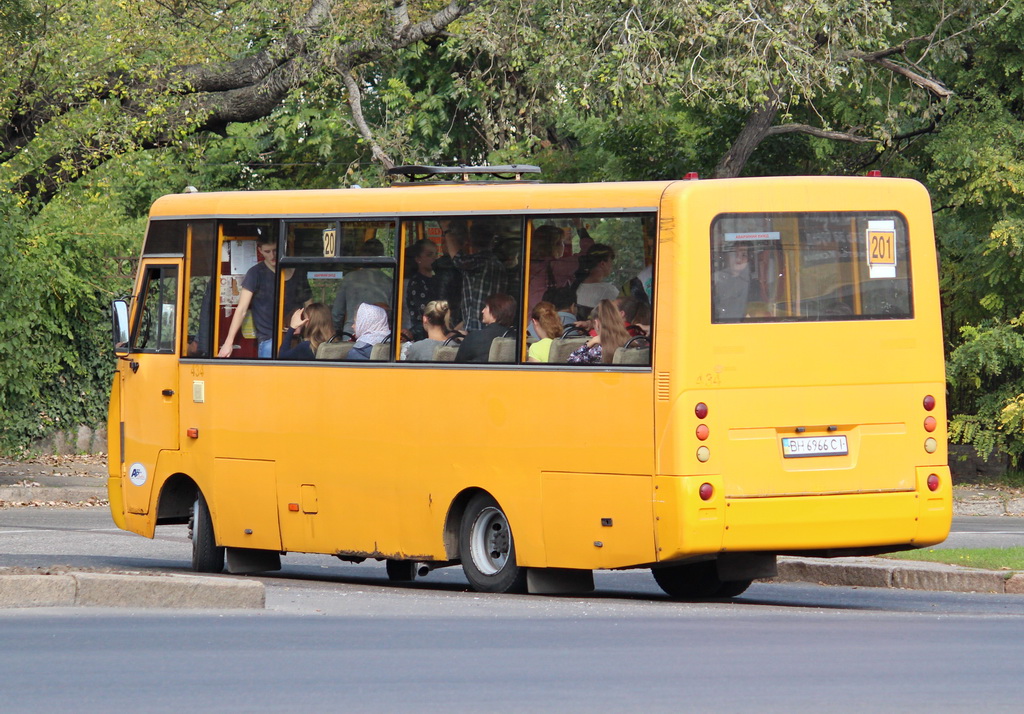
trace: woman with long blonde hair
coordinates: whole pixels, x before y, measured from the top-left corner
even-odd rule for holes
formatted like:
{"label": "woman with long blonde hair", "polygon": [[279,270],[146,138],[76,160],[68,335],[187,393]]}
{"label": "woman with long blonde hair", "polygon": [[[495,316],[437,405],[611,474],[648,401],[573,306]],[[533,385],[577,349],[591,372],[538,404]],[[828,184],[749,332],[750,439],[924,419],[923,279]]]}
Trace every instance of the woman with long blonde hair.
{"label": "woman with long blonde hair", "polygon": [[618,348],[624,346],[630,337],[626,329],[622,316],[614,302],[608,299],[603,299],[596,306],[594,319],[596,335],[592,337],[584,344],[571,353],[567,361],[571,364],[585,364],[612,363],[615,352]]}
{"label": "woman with long blonde hair", "polygon": [[[331,339],[334,333],[333,320],[330,308],[322,303],[311,303],[304,308],[293,313],[290,326],[286,332],[278,354],[278,359],[291,360],[313,360],[319,345]],[[294,338],[299,336],[303,339],[297,344],[293,345]]]}

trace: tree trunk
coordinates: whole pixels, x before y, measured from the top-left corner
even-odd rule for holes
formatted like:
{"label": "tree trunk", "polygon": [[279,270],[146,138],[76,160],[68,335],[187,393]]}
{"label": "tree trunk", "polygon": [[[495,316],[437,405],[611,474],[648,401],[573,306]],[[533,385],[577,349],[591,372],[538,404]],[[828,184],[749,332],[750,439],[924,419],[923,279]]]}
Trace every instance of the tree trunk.
{"label": "tree trunk", "polygon": [[745,125],[728,151],[720,160],[713,172],[713,178],[733,178],[739,176],[752,153],[766,137],[773,124],[780,108],[777,96],[773,94],[765,103],[748,114]]}

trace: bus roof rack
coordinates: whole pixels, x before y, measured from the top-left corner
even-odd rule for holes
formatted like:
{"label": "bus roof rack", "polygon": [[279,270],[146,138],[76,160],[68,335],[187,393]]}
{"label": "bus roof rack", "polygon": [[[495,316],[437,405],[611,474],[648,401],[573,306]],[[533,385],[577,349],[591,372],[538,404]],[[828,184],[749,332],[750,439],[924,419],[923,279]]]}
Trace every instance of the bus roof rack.
{"label": "bus roof rack", "polygon": [[[514,165],[476,166],[438,166],[410,165],[396,166],[387,170],[389,175],[401,175],[406,177],[409,182],[426,182],[432,178],[440,176],[461,176],[461,182],[470,182],[472,176],[486,176],[502,180],[523,181],[523,174],[540,174],[541,170],[538,166],[532,165]],[[444,183],[447,181],[433,181],[429,183]]]}

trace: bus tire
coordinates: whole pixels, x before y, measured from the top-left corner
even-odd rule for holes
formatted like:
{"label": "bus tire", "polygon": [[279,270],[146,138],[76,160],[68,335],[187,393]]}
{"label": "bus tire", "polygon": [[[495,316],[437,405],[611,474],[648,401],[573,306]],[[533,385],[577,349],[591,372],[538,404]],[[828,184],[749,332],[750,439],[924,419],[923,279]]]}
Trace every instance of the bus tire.
{"label": "bus tire", "polygon": [[693,599],[704,599],[718,596],[719,592],[723,585],[717,574],[717,563],[713,560],[695,563],[652,569],[652,573],[657,583],[667,595],[673,598],[686,600]]}
{"label": "bus tire", "polygon": [[463,515],[460,532],[460,553],[464,572],[472,587],[478,592],[507,593],[526,593],[527,569],[517,565],[514,540],[507,518],[495,499],[487,493],[480,493],[470,500]]}
{"label": "bus tire", "polygon": [[221,573],[224,567],[225,557],[225,548],[216,545],[211,515],[204,496],[200,492],[193,506],[192,516],[189,525],[189,532],[192,543],[192,569],[197,572],[210,573]]}
{"label": "bus tire", "polygon": [[386,562],[386,571],[390,582],[410,582],[414,580],[416,576],[416,561],[387,559]]}
{"label": "bus tire", "polygon": [[741,580],[723,581],[716,594],[717,597],[726,598],[736,597],[744,592],[749,588],[754,580],[749,579]]}

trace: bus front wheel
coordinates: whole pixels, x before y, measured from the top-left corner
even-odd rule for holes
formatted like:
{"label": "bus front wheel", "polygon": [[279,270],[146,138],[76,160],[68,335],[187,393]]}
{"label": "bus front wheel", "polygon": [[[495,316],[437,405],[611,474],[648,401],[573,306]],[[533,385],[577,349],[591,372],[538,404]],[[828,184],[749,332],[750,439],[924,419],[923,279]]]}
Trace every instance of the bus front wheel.
{"label": "bus front wheel", "polygon": [[472,587],[479,592],[508,593],[521,593],[526,591],[526,569],[517,565],[514,541],[508,520],[495,499],[488,494],[479,494],[470,500],[462,519],[460,534],[460,552],[464,572]]}
{"label": "bus front wheel", "polygon": [[717,563],[713,560],[696,563],[652,569],[652,573],[657,583],[669,596],[679,599],[702,599],[720,597],[726,598],[738,596],[750,586],[753,580],[725,581],[718,578]]}
{"label": "bus front wheel", "polygon": [[189,533],[192,544],[192,567],[194,571],[208,573],[219,573],[223,571],[225,558],[225,548],[216,545],[212,521],[208,506],[203,495],[200,492],[192,508],[192,515],[189,522]]}

